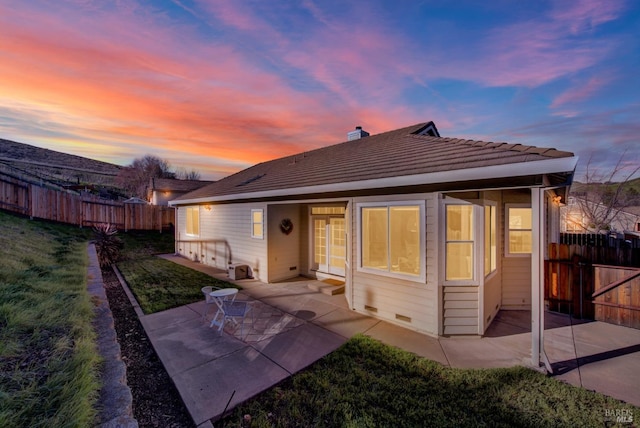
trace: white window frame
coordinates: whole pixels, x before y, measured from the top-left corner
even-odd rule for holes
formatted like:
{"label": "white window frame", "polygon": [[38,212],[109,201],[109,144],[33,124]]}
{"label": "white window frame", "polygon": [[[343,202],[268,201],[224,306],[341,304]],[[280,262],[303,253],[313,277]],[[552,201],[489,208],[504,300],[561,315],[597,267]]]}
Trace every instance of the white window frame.
{"label": "white window frame", "polygon": [[[256,239],[264,239],[264,209],[251,209],[250,225],[251,229],[251,238]],[[261,221],[259,222],[255,222],[254,219],[254,213],[257,213],[258,211],[261,215]],[[261,235],[258,235],[254,233],[255,227],[253,227],[257,224],[260,224]]]}
{"label": "white window frame", "polygon": [[[494,254],[495,261],[495,268],[491,270],[487,273],[485,273],[485,266],[483,265],[483,272],[485,279],[492,277],[496,273],[498,269],[498,265],[499,249],[498,243],[500,239],[499,232],[499,225],[498,210],[497,203],[493,201],[485,201],[483,208],[483,230],[486,219],[485,210],[486,207],[491,207],[494,209],[495,221],[495,242],[496,250]],[[485,262],[486,258],[484,257],[484,253],[486,250],[485,246],[487,237],[484,233],[483,240],[483,263]]]}
{"label": "white window frame", "polygon": [[[185,209],[185,235],[190,236],[196,237],[200,236],[200,206],[186,206]],[[190,233],[188,226],[189,224],[189,219],[193,220],[191,217],[194,210],[197,212],[197,229],[198,233],[193,233],[193,229]],[[192,230],[193,228],[193,222],[192,224]]]}
{"label": "white window frame", "polygon": [[[425,200],[415,200],[411,201],[396,201],[374,202],[356,203],[357,215],[357,271],[377,275],[424,283],[426,282],[426,232],[425,209]],[[395,206],[417,206],[419,209],[420,226],[419,235],[419,244],[420,248],[419,263],[419,275],[413,275],[394,272],[362,266],[362,208],[387,208]]]}
{"label": "white window frame", "polygon": [[[481,278],[484,278],[484,222],[482,221],[484,216],[484,206],[464,200],[449,197],[442,200],[440,217],[442,219],[441,236],[441,248],[440,253],[441,265],[441,281],[444,285],[451,286],[470,286],[468,285],[478,286],[481,282]],[[447,205],[468,205],[473,207],[474,234],[473,235],[473,252],[474,262],[472,266],[473,278],[464,280],[446,280],[446,273],[447,262],[446,251],[446,209]],[[482,259],[481,263],[477,262]]]}
{"label": "white window frame", "polygon": [[[532,210],[532,222],[533,220],[533,210],[531,204],[527,203],[506,203],[505,206],[504,222],[505,226],[504,247],[504,251],[505,257],[531,257],[532,253],[510,253],[510,234],[509,219],[510,221],[509,210],[511,208],[527,208]],[[529,229],[515,229],[513,230],[524,231],[530,230],[532,234],[532,246],[533,244],[533,231]]]}

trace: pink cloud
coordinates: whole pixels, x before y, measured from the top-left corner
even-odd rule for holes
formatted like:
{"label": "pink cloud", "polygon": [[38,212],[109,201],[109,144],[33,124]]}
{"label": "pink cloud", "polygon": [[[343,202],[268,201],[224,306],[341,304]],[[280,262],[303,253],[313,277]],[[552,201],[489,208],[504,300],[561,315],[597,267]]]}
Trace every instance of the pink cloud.
{"label": "pink cloud", "polygon": [[568,2],[561,0],[554,1],[554,7],[550,14],[551,18],[555,21],[560,22],[567,23],[571,34],[576,34],[585,31],[589,31],[594,27],[613,20],[620,16],[624,8],[624,1],[582,0]]}
{"label": "pink cloud", "polygon": [[439,59],[437,67],[429,66],[429,74],[473,81],[490,86],[516,86],[535,87],[588,68],[604,59],[618,42],[614,40],[598,40],[575,37],[587,35],[595,27],[619,17],[624,8],[624,2],[615,0],[604,2],[593,0],[585,0],[576,2],[557,1],[555,7],[546,17],[534,18],[495,29],[479,42],[476,55],[454,54],[450,57]]}
{"label": "pink cloud", "polygon": [[[0,61],[0,85],[4,99],[20,99],[32,105],[54,110],[58,127],[66,128],[78,138],[94,138],[101,133],[103,138],[129,142],[141,150],[168,149],[223,159],[243,159],[246,163],[256,162],[298,150],[301,135],[311,135],[309,129],[331,128],[331,122],[318,123],[318,117],[325,120],[330,118],[313,96],[304,97],[289,88],[276,75],[262,72],[229,47],[216,45],[190,45],[190,55],[181,55],[185,48],[175,49],[175,43],[160,30],[151,29],[155,42],[172,48],[164,52],[157,48],[149,49],[145,39],[128,39],[129,28],[137,28],[136,22],[124,22],[119,16],[121,30],[114,31],[108,42],[100,42],[97,34],[89,32],[81,34],[65,27],[64,23],[35,13],[30,15],[31,22],[47,21],[46,30],[56,33],[56,38],[50,38],[49,33],[12,24],[11,14],[5,15],[0,50],[4,58],[11,57],[12,61]],[[315,134],[317,143],[335,141],[324,130]],[[107,14],[101,22],[108,27],[116,18]],[[103,29],[98,25],[94,31],[99,34]],[[78,127],[79,117],[84,121],[82,127]]]}
{"label": "pink cloud", "polygon": [[568,104],[572,104],[586,100],[611,81],[611,79],[600,77],[591,77],[586,83],[582,82],[560,94],[552,101],[550,108],[556,108]]}

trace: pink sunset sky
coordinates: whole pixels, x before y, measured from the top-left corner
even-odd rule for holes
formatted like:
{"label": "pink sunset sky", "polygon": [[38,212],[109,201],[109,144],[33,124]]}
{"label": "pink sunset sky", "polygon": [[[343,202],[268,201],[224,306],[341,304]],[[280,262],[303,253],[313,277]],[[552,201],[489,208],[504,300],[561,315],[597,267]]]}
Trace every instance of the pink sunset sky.
{"label": "pink sunset sky", "polygon": [[176,168],[199,171],[203,179],[218,179],[259,162],[344,141],[356,124],[373,134],[433,119],[443,136],[536,145],[571,151],[602,168],[611,167],[625,150],[629,164],[640,162],[640,2],[619,0],[543,1],[532,2],[420,1],[185,1],[8,1],[0,0],[0,138],[11,140],[123,165],[146,154],[160,156]]}

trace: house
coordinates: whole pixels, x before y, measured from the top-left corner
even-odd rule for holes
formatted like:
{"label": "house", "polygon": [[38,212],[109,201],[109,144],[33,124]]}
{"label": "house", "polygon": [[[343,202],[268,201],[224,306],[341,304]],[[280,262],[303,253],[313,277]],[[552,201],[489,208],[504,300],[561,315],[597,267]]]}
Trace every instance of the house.
{"label": "house", "polygon": [[212,181],[192,180],[182,180],[166,178],[151,178],[149,183],[148,198],[152,205],[167,205],[168,201],[204,186],[212,183]]}
{"label": "house", "polygon": [[149,202],[143,199],[136,197],[131,197],[131,198],[124,200],[123,203],[128,204],[134,204],[147,205],[150,203]]}
{"label": "house", "polygon": [[561,208],[561,232],[576,233],[584,233],[595,232],[591,215],[595,214],[599,218],[606,222],[606,232],[616,232],[620,233],[629,232],[640,232],[640,207],[634,206],[622,208],[612,208],[600,203],[595,202],[576,196],[569,196],[567,205]]}
{"label": "house", "polygon": [[559,231],[559,202],[565,199],[578,159],[571,153],[549,148],[441,137],[432,121],[371,136],[360,128],[350,132],[346,142],[261,163],[169,202],[177,208],[176,253],[225,270],[229,264],[247,264],[255,278],[267,283],[282,281],[301,275],[316,278],[333,278],[345,281],[345,299],[352,310],[372,316],[430,335],[483,335],[499,309],[532,309],[533,332],[532,357],[539,364],[542,348],[544,259],[548,242],[557,242]]}

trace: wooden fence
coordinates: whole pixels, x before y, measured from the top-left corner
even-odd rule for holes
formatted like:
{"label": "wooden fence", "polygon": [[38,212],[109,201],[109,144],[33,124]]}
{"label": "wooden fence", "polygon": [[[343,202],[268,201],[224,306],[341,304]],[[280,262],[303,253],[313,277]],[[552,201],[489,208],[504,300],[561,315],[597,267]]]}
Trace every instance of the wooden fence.
{"label": "wooden fence", "polygon": [[640,329],[640,269],[597,265],[593,267],[595,274],[595,291],[593,295],[595,308],[595,319],[601,321],[634,328]]}
{"label": "wooden fence", "polygon": [[549,245],[549,259],[545,261],[545,299],[548,305],[548,309],[553,311],[570,314],[578,318],[594,319],[594,307],[591,296],[593,292],[593,271],[590,263],[574,252],[571,245],[554,243]]}
{"label": "wooden fence", "polygon": [[[550,310],[570,314],[578,318],[587,318],[640,329],[640,268],[598,264],[599,257],[613,257],[614,252],[608,253],[602,250],[620,249],[625,250],[634,248],[628,243],[624,246],[613,244],[607,247],[607,239],[602,239],[600,245],[550,244],[548,253],[549,259],[545,261],[545,299]],[[629,260],[625,258],[616,262]]]}
{"label": "wooden fence", "polygon": [[141,204],[132,204],[104,199],[91,195],[79,195],[44,187],[5,175],[0,175],[0,209],[14,212],[34,218],[50,220],[85,227],[90,227],[102,223],[110,223],[122,230],[166,230],[172,228],[175,223],[175,211],[172,207]]}
{"label": "wooden fence", "polygon": [[560,239],[560,244],[568,245],[570,256],[576,255],[586,262],[592,264],[597,264],[617,266],[640,267],[640,239],[636,237],[630,237],[624,238],[607,234],[580,234],[562,233]]}

